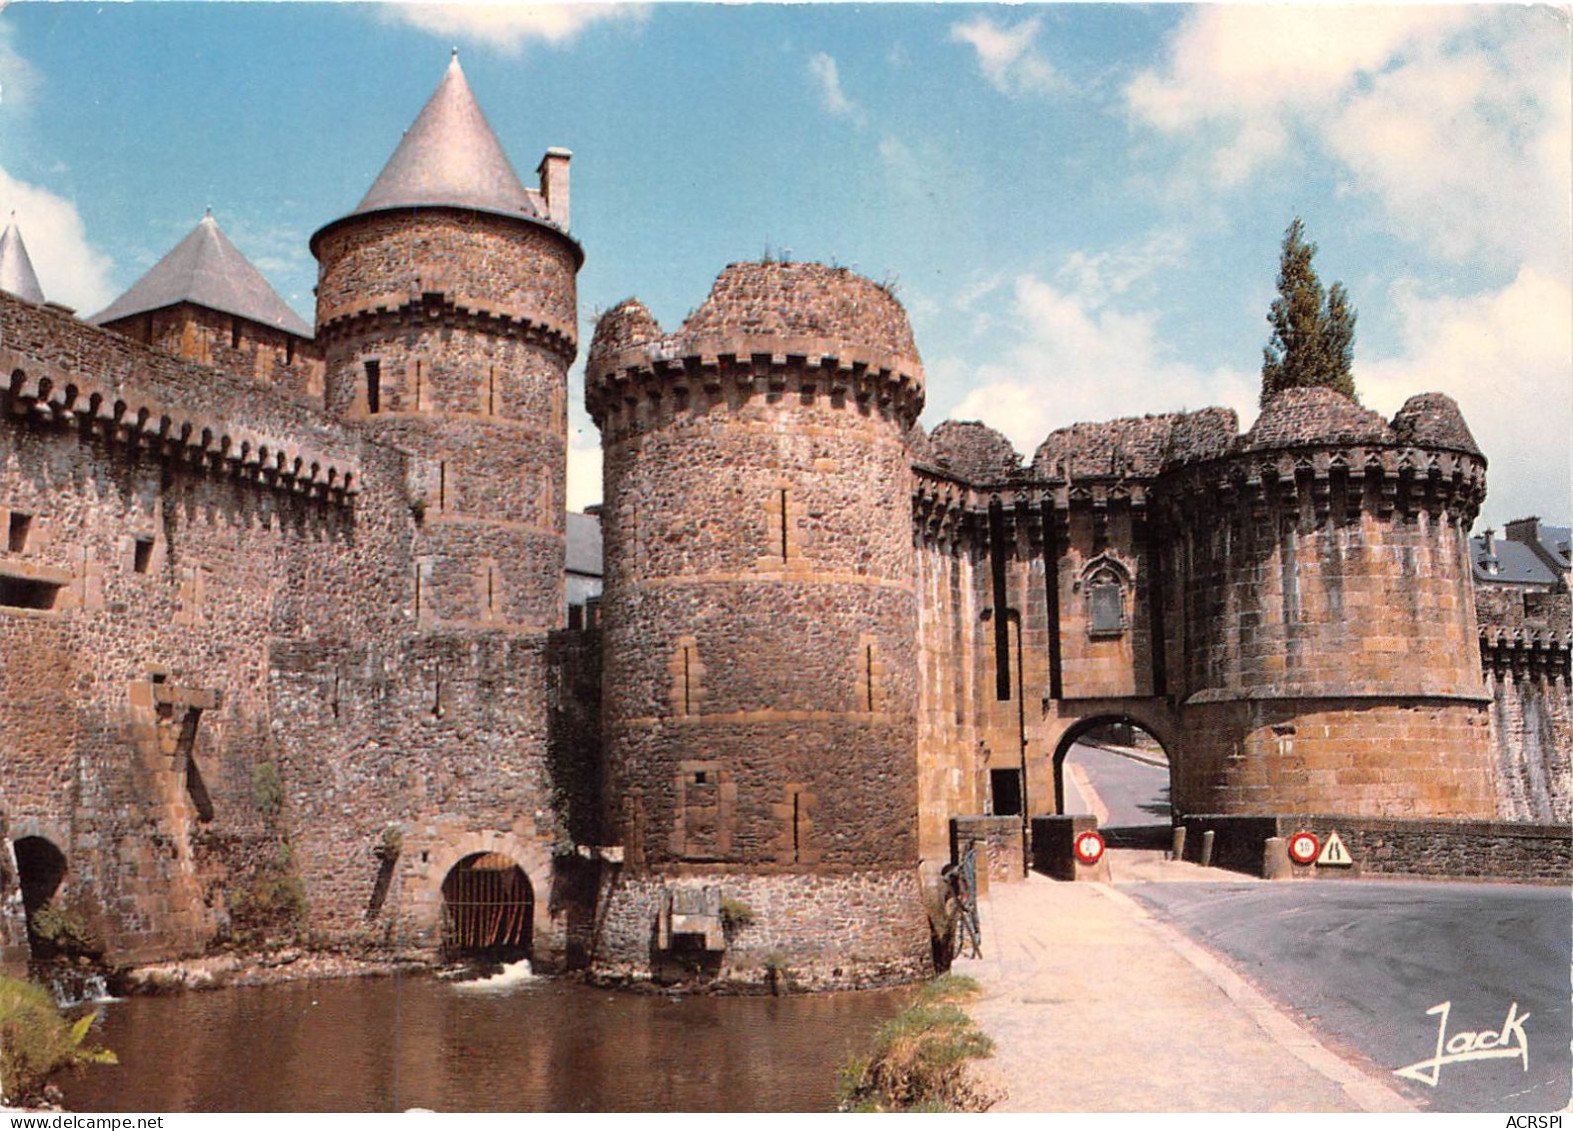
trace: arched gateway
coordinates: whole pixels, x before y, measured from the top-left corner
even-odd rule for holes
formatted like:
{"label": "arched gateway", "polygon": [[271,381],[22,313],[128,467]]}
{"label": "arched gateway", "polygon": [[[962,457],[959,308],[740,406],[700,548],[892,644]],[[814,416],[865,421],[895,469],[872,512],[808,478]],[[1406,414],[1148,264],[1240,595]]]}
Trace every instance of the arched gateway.
{"label": "arched gateway", "polygon": [[35,917],[55,896],[63,882],[67,871],[67,859],[54,843],[41,836],[32,835],[19,838],[12,844],[26,919],[29,947],[35,958],[47,957],[49,950],[46,945],[41,951],[39,938],[35,931]]}
{"label": "arched gateway", "polygon": [[442,884],[442,938],[446,954],[490,953],[495,955],[518,954],[528,957],[531,950],[534,905],[532,885],[523,870],[509,856],[490,851],[466,856],[450,869]]}

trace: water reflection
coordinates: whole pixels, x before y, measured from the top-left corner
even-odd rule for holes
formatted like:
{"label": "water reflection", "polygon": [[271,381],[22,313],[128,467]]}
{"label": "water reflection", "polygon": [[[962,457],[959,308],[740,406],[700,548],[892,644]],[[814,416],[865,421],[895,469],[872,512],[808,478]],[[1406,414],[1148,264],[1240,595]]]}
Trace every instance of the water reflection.
{"label": "water reflection", "polygon": [[446,1111],[826,1111],[832,1102],[836,1069],[849,1052],[862,1050],[871,1028],[898,1010],[906,995],[899,991],[785,997],[679,999],[605,991],[551,979],[520,979],[500,992],[475,993],[425,977],[301,982],[108,1004],[102,1040],[121,1060],[65,1083],[67,1106],[76,1111],[395,1111],[415,1107]]}

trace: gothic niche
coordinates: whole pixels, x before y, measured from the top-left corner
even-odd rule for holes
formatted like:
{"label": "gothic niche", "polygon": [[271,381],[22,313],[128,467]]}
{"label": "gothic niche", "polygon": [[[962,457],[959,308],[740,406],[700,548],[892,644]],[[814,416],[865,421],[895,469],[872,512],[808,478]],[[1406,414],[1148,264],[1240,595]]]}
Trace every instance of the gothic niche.
{"label": "gothic niche", "polygon": [[1127,594],[1132,585],[1130,571],[1121,563],[1110,555],[1104,554],[1095,558],[1087,564],[1078,583],[1085,602],[1087,630],[1089,637],[1096,639],[1116,638],[1124,634],[1128,626]]}

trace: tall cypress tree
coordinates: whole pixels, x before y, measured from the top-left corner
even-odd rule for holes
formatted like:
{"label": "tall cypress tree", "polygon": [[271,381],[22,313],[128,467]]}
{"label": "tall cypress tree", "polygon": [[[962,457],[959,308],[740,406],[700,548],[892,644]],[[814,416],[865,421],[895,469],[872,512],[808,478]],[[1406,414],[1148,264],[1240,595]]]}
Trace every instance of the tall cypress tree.
{"label": "tall cypress tree", "polygon": [[1341,283],[1336,283],[1325,293],[1312,264],[1317,247],[1304,239],[1304,224],[1297,215],[1286,230],[1282,246],[1276,296],[1267,317],[1272,329],[1271,341],[1264,349],[1260,403],[1265,406],[1280,390],[1293,387],[1326,386],[1355,399],[1356,393],[1351,370],[1356,314]]}

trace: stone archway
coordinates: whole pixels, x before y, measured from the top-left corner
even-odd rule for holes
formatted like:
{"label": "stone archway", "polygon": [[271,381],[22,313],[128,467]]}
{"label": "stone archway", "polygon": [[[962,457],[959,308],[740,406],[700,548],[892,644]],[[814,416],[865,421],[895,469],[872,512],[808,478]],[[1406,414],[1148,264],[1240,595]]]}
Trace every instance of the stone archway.
{"label": "stone archway", "polygon": [[448,871],[442,882],[442,945],[445,955],[476,954],[530,957],[533,949],[534,891],[526,872],[510,857],[498,852],[479,852],[463,857]]}
{"label": "stone archway", "polygon": [[[1064,731],[1054,751],[1053,770],[1060,814],[1075,812],[1079,807],[1066,804],[1068,779],[1075,778],[1077,797],[1090,794],[1106,839],[1111,846],[1160,847],[1167,845],[1172,825],[1172,749],[1148,723],[1124,713],[1085,716]],[[1078,763],[1068,771],[1068,758]]]}
{"label": "stone archway", "polygon": [[40,940],[35,927],[35,919],[39,911],[50,903],[62,886],[68,869],[67,859],[62,851],[50,840],[42,836],[30,835],[16,839],[12,845],[27,928],[29,948],[35,958],[41,957]]}

